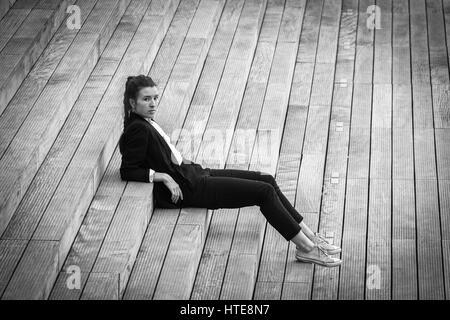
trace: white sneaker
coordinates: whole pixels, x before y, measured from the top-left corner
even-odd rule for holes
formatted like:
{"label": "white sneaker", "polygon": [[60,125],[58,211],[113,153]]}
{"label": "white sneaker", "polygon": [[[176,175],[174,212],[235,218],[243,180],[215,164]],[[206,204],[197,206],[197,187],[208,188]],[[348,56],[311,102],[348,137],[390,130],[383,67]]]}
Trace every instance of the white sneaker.
{"label": "white sneaker", "polygon": [[314,263],[323,266],[328,267],[332,267],[339,266],[342,262],[342,260],[337,258],[331,257],[327,254],[326,250],[319,244],[314,247],[311,251],[307,252],[297,249],[296,252],[296,258],[298,261],[305,262]]}
{"label": "white sneaker", "polygon": [[341,248],[338,246],[332,244],[328,241],[324,235],[317,232],[315,232],[314,235],[315,235],[313,241],[316,244],[320,244],[327,253],[327,254],[332,255],[337,254],[341,252]]}

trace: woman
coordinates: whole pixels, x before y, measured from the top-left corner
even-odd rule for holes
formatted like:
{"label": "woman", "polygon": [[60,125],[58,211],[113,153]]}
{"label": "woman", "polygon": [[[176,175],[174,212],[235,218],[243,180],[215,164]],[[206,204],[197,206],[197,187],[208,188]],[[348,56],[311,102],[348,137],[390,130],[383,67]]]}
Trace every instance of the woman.
{"label": "woman", "polygon": [[257,205],[270,224],[287,240],[296,244],[296,260],[309,262],[328,267],[341,265],[342,260],[329,256],[341,252],[339,247],[328,243],[321,234],[313,232],[302,222],[303,218],[289,202],[280,190],[273,176],[256,171],[201,168],[202,166],[191,161],[184,159],[171,143],[169,138],[154,120],[159,96],[158,88],[149,76],[139,75],[127,79],[124,97],[124,131],[119,142],[122,161],[120,170],[121,178],[126,181],[154,182],[154,190],[155,206],[163,208],[200,207],[211,209],[226,208],[236,208]]}

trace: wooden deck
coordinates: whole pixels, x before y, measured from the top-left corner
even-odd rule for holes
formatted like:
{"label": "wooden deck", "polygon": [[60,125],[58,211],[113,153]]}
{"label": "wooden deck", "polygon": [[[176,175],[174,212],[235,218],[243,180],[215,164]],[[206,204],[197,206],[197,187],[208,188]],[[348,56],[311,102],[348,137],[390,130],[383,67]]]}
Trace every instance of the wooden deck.
{"label": "wooden deck", "polygon": [[[450,299],[450,80],[449,76],[450,0],[0,0],[0,299],[57,299],[304,300],[329,300]],[[120,155],[117,145],[122,129],[122,103],[125,78],[146,73],[156,81],[162,94],[156,119],[185,157],[207,167],[265,171],[273,174],[285,195],[304,216],[307,224],[342,246],[342,267],[326,268],[295,261],[295,246],[285,241],[265,219],[256,206],[237,209],[186,208],[181,210],[154,208],[151,184],[120,181]],[[69,28],[67,20],[74,15],[71,4],[80,8],[80,28]]]}

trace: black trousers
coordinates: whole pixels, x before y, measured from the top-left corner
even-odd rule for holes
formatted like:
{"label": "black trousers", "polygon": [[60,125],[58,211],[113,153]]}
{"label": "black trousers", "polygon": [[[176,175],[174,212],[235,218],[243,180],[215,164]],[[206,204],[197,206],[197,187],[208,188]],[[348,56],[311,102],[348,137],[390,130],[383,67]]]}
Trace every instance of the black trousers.
{"label": "black trousers", "polygon": [[210,175],[204,177],[204,182],[190,202],[190,206],[209,208],[207,209],[230,208],[237,208],[257,205],[267,220],[286,240],[290,241],[301,229],[299,223],[304,219],[291,204],[287,198],[281,192],[273,176],[269,174],[263,174],[259,171],[253,171],[229,169],[210,169]]}

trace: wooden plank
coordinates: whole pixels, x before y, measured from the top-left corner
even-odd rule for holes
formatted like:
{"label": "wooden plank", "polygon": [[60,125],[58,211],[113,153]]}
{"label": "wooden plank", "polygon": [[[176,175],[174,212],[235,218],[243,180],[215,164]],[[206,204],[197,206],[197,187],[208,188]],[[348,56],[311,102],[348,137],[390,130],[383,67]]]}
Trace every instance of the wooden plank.
{"label": "wooden plank", "polygon": [[[117,167],[120,161],[120,154],[118,148],[112,158],[105,173],[105,175],[89,208],[82,225],[79,230],[73,244],[50,294],[49,299],[80,299],[82,290],[85,287],[87,279],[97,257],[116,210],[126,184],[125,182],[121,181]],[[70,289],[67,285],[68,272],[69,267],[77,266],[80,270],[82,277],[82,282],[79,290]]]}
{"label": "wooden plank", "polygon": [[433,101],[434,123],[434,128],[450,128],[450,112],[449,108],[450,100],[450,86],[447,84],[443,85],[437,84],[433,84]]}
{"label": "wooden plank", "polygon": [[330,106],[333,94],[334,72],[334,64],[326,64],[318,63],[315,65],[313,82],[311,92],[311,96],[310,105]]}
{"label": "wooden plank", "polygon": [[157,208],[154,212],[146,232],[135,264],[132,271],[123,299],[151,300],[153,298],[159,275],[165,260],[165,256],[171,240],[180,211],[176,209],[165,209]]}
{"label": "wooden plank", "polygon": [[399,84],[407,84],[411,83],[411,70],[410,47],[402,47],[394,46],[392,56],[392,82],[394,85]]}
{"label": "wooden plank", "polygon": [[[112,276],[118,276],[118,281],[117,290],[119,298],[122,298],[132,268],[148,223],[153,212],[153,184],[132,183],[128,183],[118,205],[118,206],[104,239],[90,275],[97,273],[108,274]],[[83,292],[82,299],[95,299],[98,295],[94,293],[91,295],[88,290]],[[95,283],[94,279],[89,278],[86,284],[86,289]]]}
{"label": "wooden plank", "polygon": [[400,0],[396,1],[392,1],[392,23],[393,31],[392,38],[394,49],[397,47],[410,47],[410,39],[409,10],[409,1],[405,0]]}
{"label": "wooden plank", "polygon": [[177,222],[164,263],[154,294],[153,299],[187,299],[190,295],[197,268],[197,261],[199,261],[209,225],[211,216],[211,210],[203,209],[199,210],[196,208],[181,209],[180,218],[185,221]]}
{"label": "wooden plank", "polygon": [[414,179],[414,161],[413,138],[413,134],[411,129],[403,129],[393,128],[392,135],[392,179]]}
{"label": "wooden plank", "polygon": [[[271,225],[267,226],[258,274],[253,299],[280,299],[282,292],[286,260],[289,244]],[[306,120],[306,108],[299,107],[290,105],[288,109],[285,128],[283,135],[279,160],[276,175],[276,179],[281,191],[291,203],[295,204],[296,180],[300,166],[302,143],[297,143],[303,139],[298,140],[297,137],[299,130],[303,125],[303,130]]]}
{"label": "wooden plank", "polygon": [[369,129],[363,128],[352,128],[350,135],[349,159],[348,166],[348,178],[369,178],[369,165],[370,161],[369,157],[370,149],[370,133]]}
{"label": "wooden plank", "polygon": [[304,22],[302,29],[298,51],[297,61],[302,62],[307,62],[314,63],[316,58],[321,17],[324,0],[317,1],[308,1],[306,7],[305,13]]}
{"label": "wooden plank", "polygon": [[300,208],[302,208],[302,212],[313,213],[318,214],[320,209],[320,201],[322,192],[323,174],[325,158],[325,154],[304,154],[302,160],[298,181],[297,189],[296,204]]}
{"label": "wooden plank", "polygon": [[[340,62],[346,60],[355,60],[355,51],[357,35],[358,19],[358,0],[342,0],[341,19],[341,26],[339,32],[339,37],[337,59],[337,69]],[[336,78],[340,79],[337,72],[336,73]]]}
{"label": "wooden plank", "polygon": [[308,115],[308,120],[306,129],[304,145],[303,154],[309,154],[307,155],[318,154],[325,154],[326,151],[328,134],[330,117],[330,109],[324,106],[316,106],[310,105]]}
{"label": "wooden plank", "polygon": [[0,2],[0,19],[2,19],[7,13],[10,8],[10,2],[8,1],[4,1]]}
{"label": "wooden plank", "polygon": [[371,20],[366,19],[369,18],[368,13],[369,6],[375,5],[375,0],[360,0],[359,3],[359,9],[358,14],[359,16],[358,21],[357,38],[356,45],[363,47],[368,46],[373,47],[374,43],[374,38],[376,27],[375,22],[376,24],[376,16],[370,16]]}
{"label": "wooden plank", "polygon": [[2,30],[2,34],[0,37],[0,52],[11,38],[26,18],[31,11],[31,9],[19,9],[11,8],[8,12],[3,18],[0,22],[0,29]]}
{"label": "wooden plank", "polygon": [[355,83],[361,84],[365,84],[372,83],[373,71],[373,45],[368,45],[362,46],[361,44],[356,46],[355,69]]}
{"label": "wooden plank", "polygon": [[448,69],[448,60],[446,42],[444,18],[442,5],[442,1],[432,0],[427,0],[426,3],[427,20],[428,28],[428,37],[430,60],[431,81],[433,85],[438,84],[450,84]]}
{"label": "wooden plank", "polygon": [[373,96],[372,119],[372,128],[392,128],[391,120],[392,122],[392,88],[390,84],[374,84],[373,89]]}
{"label": "wooden plank", "polygon": [[211,220],[206,241],[198,269],[192,292],[190,299],[195,300],[202,300],[206,299],[217,300],[219,299],[225,271],[227,264],[232,242],[234,230],[238,215],[238,210],[232,209],[219,209],[214,211]]}
{"label": "wooden plank", "polygon": [[431,85],[428,83],[424,84],[420,83],[419,84],[415,83],[417,84],[413,84],[413,100],[414,128],[423,129],[429,129],[433,128],[433,107],[431,91]]}
{"label": "wooden plank", "polygon": [[310,97],[314,70],[314,63],[309,63],[297,62],[294,73],[294,77],[291,90],[290,103],[294,105],[301,106],[308,106],[310,101]]}
{"label": "wooden plank", "polygon": [[344,215],[344,224],[342,240],[342,260],[346,262],[342,264],[340,271],[338,299],[343,300],[351,299],[352,300],[360,300],[364,299],[365,289],[366,285],[365,272],[366,243],[368,203],[368,194],[369,183],[368,179],[355,179],[347,178],[346,203]]}
{"label": "wooden plank", "polygon": [[[244,94],[235,133],[230,147],[232,151],[229,155],[226,163],[226,167],[242,168],[249,167],[251,147],[256,136],[256,127],[259,120],[259,115],[263,105],[264,94],[275,49],[275,44],[270,42],[268,36],[258,40],[254,59],[251,67],[246,90]],[[227,263],[231,248],[232,238],[239,210],[235,209],[220,209],[214,211],[208,236],[198,270],[192,293],[190,299],[219,299]],[[270,17],[274,11],[279,11],[280,4],[269,2],[264,18]],[[236,138],[237,132],[246,132],[245,139],[245,144],[240,145]],[[266,28],[263,23],[262,30]],[[206,124],[202,128],[206,127]]]}
{"label": "wooden plank", "polygon": [[381,11],[380,18],[380,29],[375,28],[374,63],[373,83],[377,84],[388,84],[392,83],[392,44],[392,24],[393,26],[392,17],[392,0],[377,0],[376,4]]}
{"label": "wooden plank", "polygon": [[[345,179],[347,171],[347,157],[349,145],[350,111],[348,108],[338,107],[333,106],[332,111],[328,142],[325,170],[325,178],[324,176],[320,219],[318,229],[323,235],[331,234],[330,239],[335,245],[340,245],[341,241],[345,199]],[[338,292],[339,272],[339,268],[316,268],[314,274],[312,299],[324,300],[325,299],[337,299]]]}
{"label": "wooden plank", "polygon": [[414,143],[415,169],[416,179],[431,179],[436,178],[436,158],[434,132],[432,129],[418,129],[414,128]]}
{"label": "wooden plank", "polygon": [[[280,29],[278,36],[278,42],[293,42],[298,44],[302,28],[302,24],[306,3],[305,1],[288,1],[286,3],[285,8],[281,22]],[[288,8],[288,10],[285,9]]]}
{"label": "wooden plank", "polygon": [[416,179],[417,233],[418,277],[419,299],[434,299],[432,300],[444,299],[444,282],[442,249],[439,214],[437,182],[435,179],[425,180]]}
{"label": "wooden plank", "polygon": [[392,278],[392,299],[399,300],[417,300],[417,277],[416,254],[416,244],[415,240],[405,239],[392,239],[392,271],[393,269]]}
{"label": "wooden plank", "polygon": [[[0,134],[2,138],[0,142],[0,155],[3,155],[6,149],[19,129],[21,125],[38,98],[52,74],[63,57],[79,30],[75,29],[71,30],[62,24],[37,61],[29,73],[26,77],[0,118]],[[86,19],[89,15],[96,2],[96,1],[79,0],[76,3],[85,14],[82,15],[80,23],[83,24]]]}
{"label": "wooden plank", "polygon": [[[145,36],[148,40],[151,28],[155,28],[155,23],[163,24],[165,19],[172,19],[174,8],[170,7],[166,16],[157,16],[161,19],[149,18],[149,14],[143,18],[146,22],[136,31],[140,36],[135,36],[123,58],[122,63],[119,67],[118,71],[106,93],[95,116],[82,141],[79,149],[72,160],[72,164],[68,168],[64,177],[49,205],[46,212],[33,237],[34,239],[54,237],[58,242],[60,261],[66,256],[78,229],[81,223],[81,219],[86,211],[86,206],[92,198],[102,175],[106,167],[106,162],[110,159],[114,145],[107,138],[102,150],[98,150],[103,157],[96,159],[96,167],[88,167],[95,156],[93,153],[90,157],[84,157],[86,166],[80,166],[81,162],[76,158],[84,154],[79,150],[87,150],[86,143],[90,146],[89,152],[95,144],[88,136],[94,136],[101,139],[102,135],[98,133],[109,134],[105,128],[110,120],[105,113],[106,104],[110,113],[111,99],[113,95],[111,91],[119,91],[118,86],[122,84],[125,65],[127,74],[137,65],[129,61],[133,52],[132,58],[140,61],[139,66],[135,71],[140,72],[146,59],[154,60],[154,51],[135,50],[137,43],[143,50],[141,38]],[[161,35],[156,32],[154,42],[147,41],[147,48],[154,46],[159,47]],[[69,211],[73,212],[72,216],[68,215],[69,219],[60,214],[64,211],[67,215]],[[50,283],[54,283],[53,272],[51,277],[47,278]],[[166,30],[159,28],[159,33],[164,34]],[[58,212],[58,217],[52,217],[53,212]],[[74,185],[72,181],[77,181],[79,186]],[[102,126],[98,125],[101,118]],[[117,129],[115,136],[120,134]],[[68,228],[63,227],[66,223]]]}
{"label": "wooden plank", "polygon": [[93,77],[88,80],[80,96],[68,117],[48,155],[41,165],[23,198],[16,210],[2,237],[5,239],[31,239],[33,234],[51,199],[61,179],[82,137],[83,132],[85,131],[105,90],[111,79],[109,77]]}
{"label": "wooden plank", "polygon": [[367,251],[366,274],[366,289],[365,291],[366,299],[373,300],[391,300],[391,267],[392,263],[391,258],[391,248],[392,244],[391,239],[391,179],[370,179],[369,207],[367,237]]}
{"label": "wooden plank", "polygon": [[27,9],[31,9],[35,7],[38,4],[39,0],[17,0],[15,4],[14,4],[12,8],[15,9],[20,9],[22,8]]}
{"label": "wooden plank", "polygon": [[2,296],[2,300],[10,300],[17,299],[21,300],[40,299],[45,299],[51,289],[51,285],[47,282],[41,288],[42,278],[48,277],[52,270],[58,270],[58,243],[55,241],[31,241],[26,248],[20,262]]}
{"label": "wooden plank", "polygon": [[446,180],[440,179],[438,182],[440,211],[441,213],[440,218],[441,226],[442,242],[444,277],[445,296],[448,297],[450,280],[448,274],[450,266],[449,260],[450,254],[450,243],[449,238],[450,223],[449,218],[446,212],[449,212],[450,208],[450,180]]}
{"label": "wooden plank", "polygon": [[83,293],[82,300],[118,300],[120,297],[120,291],[119,286],[121,279],[120,274],[108,273],[91,273],[89,276],[89,280],[87,284]]}
{"label": "wooden plank", "polygon": [[413,111],[411,91],[411,84],[393,84],[392,91],[392,128],[405,129],[412,130],[413,124]]}
{"label": "wooden plank", "polygon": [[450,179],[450,152],[448,147],[450,142],[450,129],[435,129],[436,148],[437,172],[439,179]]}
{"label": "wooden plank", "polygon": [[[296,260],[295,256],[296,250],[296,245],[290,245],[286,265],[285,277],[283,285],[283,290],[281,299],[296,299],[307,300],[311,299],[313,280],[314,265],[309,263],[302,263]],[[303,208],[297,204],[297,199],[294,207],[301,213],[304,218],[304,223],[313,229],[317,229],[319,221],[319,215],[316,213],[312,213],[304,212]]]}
{"label": "wooden plank", "polygon": [[[58,67],[27,118],[16,135],[0,161],[0,167],[4,173],[14,167],[17,171],[18,175],[6,182],[6,192],[2,194],[2,198],[0,202],[8,210],[2,209],[0,214],[7,223],[11,217],[13,211],[25,192],[16,190],[15,185],[20,185],[22,189],[29,185],[40,164],[50,148],[63,122],[82,88],[82,84],[86,81],[98,58],[99,53],[95,45],[100,39],[98,34],[93,34],[89,36],[78,34],[70,48]],[[103,27],[107,29],[113,29],[118,22],[113,20]],[[4,231],[6,224],[0,225],[0,231]],[[20,162],[15,162],[18,157],[24,160]],[[111,5],[106,0],[102,5]],[[113,11],[118,10],[118,6],[113,6]],[[102,10],[105,8],[96,6],[97,10]],[[62,79],[70,80],[64,82]]]}
{"label": "wooden plank", "polygon": [[321,25],[320,28],[320,32],[317,47],[318,45],[316,60],[317,63],[330,63],[334,64],[336,60],[339,29],[340,15],[342,4],[342,0],[337,0],[333,1],[324,1]]}
{"label": "wooden plank", "polygon": [[335,78],[335,82],[333,90],[333,105],[339,106],[346,107],[350,109],[352,102],[354,90],[353,76],[354,68],[354,60],[344,60],[338,57],[338,61],[336,63]]}
{"label": "wooden plank", "polygon": [[11,72],[7,75],[7,79],[0,86],[0,114],[2,113],[26,76],[64,19],[65,12],[67,5],[66,1],[60,0],[57,8],[51,9],[33,9],[12,37],[1,51],[1,56],[12,55],[20,56],[20,61]]}
{"label": "wooden plank", "polygon": [[370,160],[370,178],[387,179],[391,179],[392,159],[391,146],[391,129],[387,128],[373,128],[371,134],[371,143],[370,150],[371,148]]}
{"label": "wooden plank", "polygon": [[[171,138],[178,140],[177,133],[172,131],[181,127],[191,99],[184,100],[179,103],[173,102],[171,96],[192,97],[194,92],[196,83],[193,79],[197,80],[200,76],[202,67],[207,53],[212,41],[212,37],[217,27],[220,16],[223,9],[221,2],[201,2],[192,22],[176,63],[172,71],[171,78],[168,83],[169,91],[172,87],[179,88],[177,94],[166,94],[161,101],[160,106],[168,111],[163,114],[157,115],[157,121],[166,132],[172,132]],[[186,78],[179,78],[176,71],[187,66],[189,66],[186,70],[193,69]],[[206,30],[204,35],[199,34],[198,25],[204,22],[203,29]],[[204,21],[205,14],[209,17],[208,20]],[[188,81],[188,85],[181,81]],[[174,118],[174,114],[179,115]],[[173,106],[177,106],[175,110]]]}
{"label": "wooden plank", "polygon": [[371,129],[372,102],[372,94],[373,90],[372,85],[366,84],[354,83],[354,92],[352,106],[352,119],[351,117],[352,128]]}
{"label": "wooden plank", "polygon": [[[241,101],[244,94],[245,82],[250,71],[252,53],[240,59],[232,59],[228,58],[224,71],[216,96],[209,120],[208,119],[209,134],[214,134],[216,129],[224,130],[223,132],[232,132],[238,113]],[[219,155],[219,158],[204,157],[203,154],[207,152],[208,146],[202,144],[199,151],[200,155],[199,160],[201,165],[213,167],[219,163],[222,167],[225,162],[224,155]],[[264,10],[261,6],[265,7],[265,2],[261,3],[259,3],[245,5],[241,15],[241,19],[252,14],[252,6],[259,8],[258,18],[252,18],[254,23],[259,25],[262,20]],[[252,40],[253,48],[256,49],[256,36]],[[230,99],[229,94],[230,90],[235,93]],[[222,145],[220,147],[223,151],[229,149]],[[225,142],[229,144],[230,140]]]}
{"label": "wooden plank", "polygon": [[3,295],[3,293],[6,288],[10,278],[14,271],[16,266],[24,251],[27,243],[26,240],[0,240],[0,277],[0,295]]}
{"label": "wooden plank", "polygon": [[392,280],[392,299],[417,299],[417,268],[416,245],[415,201],[415,193],[413,176],[408,179],[393,179],[392,184]]}

